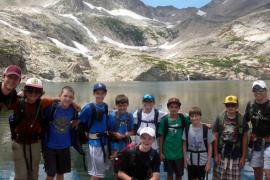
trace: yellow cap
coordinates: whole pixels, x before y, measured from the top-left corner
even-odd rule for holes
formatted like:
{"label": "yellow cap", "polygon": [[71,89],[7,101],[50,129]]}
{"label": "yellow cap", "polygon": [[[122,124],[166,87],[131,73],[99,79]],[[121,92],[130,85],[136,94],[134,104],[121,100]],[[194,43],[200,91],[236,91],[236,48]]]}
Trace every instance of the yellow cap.
{"label": "yellow cap", "polygon": [[224,101],[224,104],[229,104],[230,103],[234,104],[238,104],[238,98],[236,96],[230,95],[231,96],[227,96]]}

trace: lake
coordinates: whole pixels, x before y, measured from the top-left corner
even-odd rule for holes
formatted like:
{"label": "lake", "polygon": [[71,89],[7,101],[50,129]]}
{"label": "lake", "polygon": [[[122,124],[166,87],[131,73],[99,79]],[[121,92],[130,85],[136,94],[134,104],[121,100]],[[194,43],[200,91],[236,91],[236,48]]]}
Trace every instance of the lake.
{"label": "lake", "polygon": [[[130,102],[129,111],[132,112],[141,106],[142,96],[147,93],[153,94],[156,99],[156,108],[166,111],[166,106],[167,100],[171,97],[178,97],[182,104],[181,111],[188,112],[189,108],[196,105],[202,108],[202,118],[204,122],[212,123],[218,113],[224,109],[224,103],[223,105],[224,98],[228,95],[236,95],[239,99],[239,108],[242,113],[244,111],[246,103],[254,97],[251,90],[252,81],[181,81],[179,82],[116,82],[104,83],[107,85],[108,93],[105,99],[109,106],[109,109],[113,109],[115,96],[119,94],[124,94],[128,96]],[[14,175],[11,147],[10,133],[8,123],[6,117],[8,115],[2,113],[0,120],[0,179],[13,179]],[[93,100],[92,88],[95,83],[45,83],[44,88],[46,95],[53,97],[58,95],[62,87],[68,85],[72,86],[75,90],[75,101],[82,106]],[[87,173],[83,170],[82,159],[79,154],[72,150],[72,172],[66,175],[64,179],[89,179]],[[40,167],[40,179],[44,179],[45,176],[42,161]],[[249,167],[245,167],[245,179],[247,179],[252,173]],[[105,179],[111,179],[111,173],[108,173],[108,177]],[[162,179],[164,179],[164,173],[162,173]],[[268,86],[270,81],[267,81]]]}

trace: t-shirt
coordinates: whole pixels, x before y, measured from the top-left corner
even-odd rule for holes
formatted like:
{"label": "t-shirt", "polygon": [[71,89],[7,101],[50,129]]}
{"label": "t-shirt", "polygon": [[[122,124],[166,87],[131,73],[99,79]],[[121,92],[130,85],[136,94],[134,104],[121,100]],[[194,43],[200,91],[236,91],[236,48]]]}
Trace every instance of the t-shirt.
{"label": "t-shirt", "polygon": [[[126,132],[133,131],[134,125],[134,120],[132,114],[127,112],[125,113],[121,113],[118,118],[116,117],[117,111],[114,111],[109,114],[109,131],[114,132],[118,132],[124,135]],[[112,150],[115,150],[120,151],[124,149],[126,147],[127,143],[125,140],[121,140],[123,141],[112,142]]]}
{"label": "t-shirt", "polygon": [[[62,149],[67,148],[71,146],[70,124],[70,123],[73,119],[74,118],[75,110],[72,106],[66,109],[64,109],[58,104],[56,107],[55,112],[53,115],[53,120],[49,119],[52,117],[45,117],[46,119],[50,121],[49,126],[47,132],[46,146],[52,149]],[[52,106],[51,106],[47,108],[46,107],[45,113],[47,116],[51,116]]]}
{"label": "t-shirt", "polygon": [[[88,123],[89,125],[91,121],[93,121],[92,125],[88,131],[88,133],[105,133],[108,129],[108,116],[106,113],[105,103],[99,104],[93,103],[96,109],[96,113],[97,117],[96,119],[92,119],[92,115],[93,113],[90,107],[90,104],[85,105],[82,110],[80,114],[79,113],[79,118],[82,124],[83,124],[87,127]],[[89,144],[96,147],[101,147],[101,140],[99,139],[89,139],[88,141],[88,145]],[[105,136],[101,139],[105,146],[107,143],[107,139]]]}
{"label": "t-shirt", "polygon": [[2,108],[1,109],[2,104],[6,106],[9,110],[11,108],[10,106],[16,102],[17,98],[17,93],[15,89],[11,91],[8,95],[4,95],[1,88],[2,84],[1,82],[0,85],[0,111]]}
{"label": "t-shirt", "polygon": [[257,102],[251,103],[251,102],[247,104],[244,116],[244,120],[247,124],[250,120],[252,124],[252,133],[254,133],[257,135],[255,136],[262,137],[269,136],[270,134],[270,102],[268,99],[265,103],[261,104],[255,103]]}
{"label": "t-shirt", "polygon": [[[188,144],[187,146],[189,150],[194,151],[205,151],[206,149],[205,144],[203,138],[203,128],[202,126],[197,128],[193,127],[192,124],[191,124],[189,128],[188,137]],[[198,163],[198,153],[192,153],[192,164],[191,161],[191,153],[189,152],[187,152],[188,165],[194,164],[192,165],[198,165],[202,166],[205,165],[208,159],[208,152],[204,152],[200,153],[200,157],[199,164]],[[214,141],[214,137],[211,129],[208,129],[207,138],[207,142],[208,144],[213,142]],[[186,133],[183,133],[183,135],[182,139],[185,140],[186,140]]]}
{"label": "t-shirt", "polygon": [[[164,116],[161,121],[158,132],[161,135],[165,134],[164,133],[164,123],[167,118],[168,120],[168,126],[169,126],[167,135],[163,141],[163,153],[165,157],[165,159],[172,160],[182,159],[183,157],[183,144],[182,139],[183,131],[185,127],[182,126],[182,121],[186,121],[185,122],[186,127],[190,122],[187,116],[183,116],[186,118],[182,119],[181,119],[180,115],[176,120],[172,120],[170,116]],[[179,128],[177,130],[177,127],[181,127]],[[170,128],[173,127],[175,128]]]}
{"label": "t-shirt", "polygon": [[[151,161],[150,158],[150,152],[152,151],[144,152],[140,151],[138,146],[135,150],[130,150],[124,153],[123,152],[122,160],[123,160],[119,168],[120,170],[124,172],[130,176],[140,180],[150,179],[149,174],[156,172],[160,172],[160,159],[158,154],[156,150],[152,149],[154,154]],[[131,154],[135,151],[135,157]]]}
{"label": "t-shirt", "polygon": [[[150,113],[144,113],[142,110],[142,117],[141,115],[142,121],[152,122],[154,121],[155,111],[153,107]],[[154,123],[149,123],[141,122],[140,127],[138,127],[137,133],[138,134],[143,127],[150,127],[154,129],[156,132],[156,127]],[[159,110],[158,122],[160,122],[161,118],[168,113]],[[134,120],[134,124],[138,124],[138,120],[137,115],[138,110],[136,110],[133,114]],[[155,140],[152,146],[152,148],[157,149],[158,149],[158,145],[157,140]],[[135,138],[135,142],[136,144],[140,143],[140,138],[137,134],[136,137]]]}

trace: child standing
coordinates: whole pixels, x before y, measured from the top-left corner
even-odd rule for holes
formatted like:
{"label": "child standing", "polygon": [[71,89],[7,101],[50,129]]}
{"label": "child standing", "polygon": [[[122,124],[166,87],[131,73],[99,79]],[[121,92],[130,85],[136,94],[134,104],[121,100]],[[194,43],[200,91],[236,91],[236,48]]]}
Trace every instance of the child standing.
{"label": "child standing", "polygon": [[183,174],[184,167],[183,154],[183,148],[182,137],[184,130],[184,128],[190,124],[188,117],[187,117],[181,113],[178,113],[180,109],[181,105],[181,104],[178,98],[170,98],[167,103],[167,107],[169,111],[168,115],[162,118],[159,129],[160,139],[160,159],[165,161],[164,162],[164,169],[167,173],[167,178],[168,180],[172,180],[173,178],[173,174],[175,174],[177,180],[180,180]]}
{"label": "child standing", "polygon": [[[154,108],[155,102],[155,97],[149,94],[145,94],[142,99],[142,101],[143,107],[134,112],[133,116],[135,120],[134,125],[135,123],[135,133],[136,135],[135,140],[135,144],[137,144],[140,142],[140,138],[139,134],[140,130],[144,127],[150,127],[154,129],[157,133],[158,127],[158,125],[161,119],[167,113],[158,110]],[[157,140],[155,140],[152,146],[153,148],[157,150],[158,148]]]}
{"label": "child standing", "polygon": [[243,117],[238,111],[238,97],[230,95],[226,97],[224,101],[225,111],[218,115],[215,122],[213,129],[214,134],[215,138],[214,145],[214,155],[215,163],[213,179],[219,180],[236,179],[240,179],[240,171],[242,167],[244,167],[246,155],[247,145],[247,137],[248,125],[243,121]]}
{"label": "child standing", "polygon": [[183,147],[185,166],[188,170],[188,179],[193,179],[204,180],[205,178],[205,174],[209,172],[211,168],[212,148],[212,143],[214,139],[212,132],[207,126],[202,124],[201,121],[201,109],[198,107],[192,107],[189,112],[189,117],[192,123],[191,125],[185,128],[185,133],[183,133],[183,138],[184,142]]}
{"label": "child standing", "polygon": [[44,156],[45,166],[45,170],[47,174],[47,180],[52,180],[57,173],[56,179],[60,180],[64,180],[64,173],[71,172],[71,160],[70,155],[71,137],[70,130],[71,126],[78,124],[78,120],[74,120],[77,116],[77,112],[72,105],[74,98],[75,93],[72,87],[68,86],[63,87],[59,96],[60,98],[60,102],[56,102],[52,104],[52,105],[45,109],[45,118],[48,122],[48,128],[46,133],[45,144]]}
{"label": "child standing", "polygon": [[87,160],[88,170],[88,174],[92,176],[92,180],[100,179],[105,177],[105,171],[107,167],[106,161],[107,157],[106,152],[108,124],[108,104],[104,103],[104,99],[107,93],[107,87],[102,83],[96,83],[93,88],[94,102],[88,104],[84,106],[81,113],[79,114],[79,118],[81,122],[87,130],[88,134],[88,147],[89,151]]}
{"label": "child standing", "polygon": [[109,116],[109,128],[111,139],[111,143],[112,157],[114,157],[125,148],[127,147],[127,145],[130,141],[130,136],[133,135],[134,121],[132,114],[127,112],[127,110],[129,103],[128,97],[122,94],[117,96],[116,97],[115,102],[117,109],[117,110],[110,113]]}

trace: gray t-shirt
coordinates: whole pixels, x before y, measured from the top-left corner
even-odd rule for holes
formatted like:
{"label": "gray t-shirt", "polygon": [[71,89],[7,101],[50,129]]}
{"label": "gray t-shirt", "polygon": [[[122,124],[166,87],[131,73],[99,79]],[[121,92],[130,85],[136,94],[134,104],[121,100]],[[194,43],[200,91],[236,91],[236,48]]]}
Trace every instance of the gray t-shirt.
{"label": "gray t-shirt", "polygon": [[[203,139],[203,129],[202,127],[198,128],[194,128],[191,123],[189,130],[188,139],[188,149],[192,150],[193,151],[202,151],[206,150],[206,148]],[[208,157],[207,151],[202,153],[200,153],[200,160],[199,164],[200,166],[204,166],[206,164]],[[208,129],[208,136],[207,138],[208,144],[213,142],[214,141],[214,137],[211,129]],[[193,165],[198,165],[198,153],[192,153],[192,161]],[[188,165],[191,165],[191,153],[187,151],[187,155]],[[184,140],[186,140],[186,135],[184,132],[182,138]]]}

